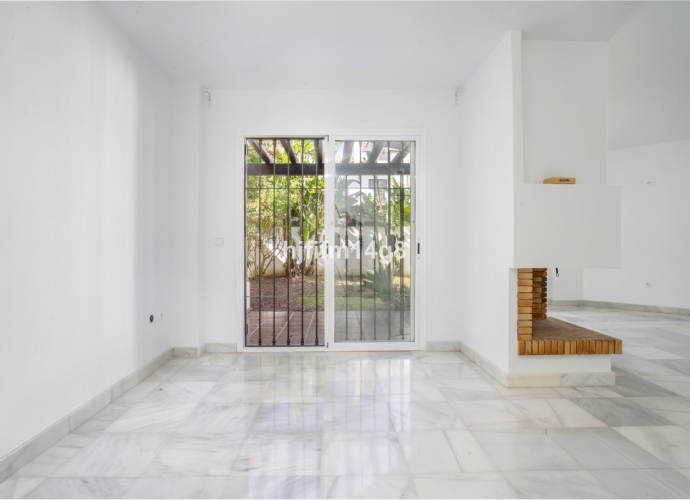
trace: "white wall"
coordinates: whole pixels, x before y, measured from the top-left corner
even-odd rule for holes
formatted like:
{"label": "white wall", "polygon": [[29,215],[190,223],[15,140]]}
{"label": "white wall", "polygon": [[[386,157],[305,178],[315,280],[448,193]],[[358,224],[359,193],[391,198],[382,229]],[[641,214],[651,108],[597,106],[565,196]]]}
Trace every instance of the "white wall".
{"label": "white wall", "polygon": [[[690,5],[686,2],[654,2],[642,5],[609,42],[609,143],[608,182],[622,187],[622,265],[620,270],[584,270],[584,299],[589,300],[680,308],[690,308],[690,268],[687,257],[690,253],[690,209],[687,185],[690,178],[690,34]],[[652,287],[644,285],[651,281]]]}
{"label": "white wall", "polygon": [[619,186],[522,184],[516,182],[515,199],[515,267],[581,267],[614,268],[620,267],[621,251],[621,191]]}
{"label": "white wall", "polygon": [[609,101],[610,105],[609,148],[613,150],[690,139],[690,43],[690,2],[647,2],[637,10],[609,42],[610,74]]}
{"label": "white wall", "polygon": [[[690,308],[688,277],[690,271],[684,258],[690,249],[687,193],[681,188],[688,175],[687,144],[690,133],[690,5],[686,3],[663,2],[642,5],[607,44],[585,42],[525,41],[523,55],[525,158],[525,181],[538,183],[542,178],[553,175],[577,176],[578,184],[612,184],[622,191],[620,232],[613,227],[606,229],[597,213],[606,213],[610,226],[615,223],[615,214],[604,212],[607,196],[589,197],[583,209],[557,210],[567,199],[551,200],[548,212],[540,212],[538,206],[532,206],[531,215],[519,217],[516,232],[518,266],[538,265],[520,257],[538,254],[539,247],[546,253],[538,259],[542,266],[558,266],[569,271],[550,288],[550,298],[557,300],[589,300]],[[560,235],[549,244],[548,233],[529,238],[540,225],[548,224],[557,229],[558,221],[584,230]],[[547,260],[558,243],[567,259]],[[620,236],[621,260],[616,264],[612,251]],[[552,164],[568,165],[568,171],[552,170]],[[604,269],[569,270],[573,266],[600,267]],[[530,228],[521,227],[520,220],[532,223]],[[582,220],[589,213],[591,221]],[[608,136],[608,148],[603,147]]]}
{"label": "white wall", "polygon": [[523,40],[523,85],[524,161],[524,182],[541,184],[544,178],[567,176],[577,178],[577,184],[606,185],[607,145],[608,50],[606,42],[588,42]]}
{"label": "white wall", "polygon": [[[523,44],[522,62],[524,145],[524,176],[516,178],[516,212],[515,245],[517,267],[620,267],[620,188],[606,185],[607,147],[608,52],[605,42],[542,41],[526,40]],[[577,185],[543,185],[543,179],[556,176],[576,177]]]}
{"label": "white wall", "polygon": [[201,123],[202,90],[197,83],[174,83],[171,88],[171,114],[170,213],[171,222],[170,271],[170,322],[172,345],[176,347],[191,347],[200,348],[202,344],[199,311],[200,231],[200,203],[199,198],[201,149]]}
{"label": "white wall", "polygon": [[582,301],[584,298],[584,268],[570,268],[558,267],[558,278],[556,275],[556,267],[548,268],[547,293],[549,300],[564,301]]}
{"label": "white wall", "polygon": [[[238,129],[277,129],[298,135],[306,130],[347,129],[426,129],[425,173],[427,181],[427,239],[422,241],[422,251],[426,253],[428,267],[424,277],[430,299],[427,305],[426,327],[427,340],[459,340],[460,334],[457,322],[458,282],[449,276],[443,263],[445,248],[456,246],[462,238],[460,228],[450,230],[448,221],[458,216],[459,165],[457,140],[459,136],[459,108],[454,105],[454,90],[218,90],[212,90],[212,105],[203,110],[204,133],[201,193],[201,314],[206,342],[242,342],[243,300],[242,237],[243,232],[241,143],[238,139]],[[223,237],[226,245],[214,246],[215,237]]]}
{"label": "white wall", "polygon": [[[690,140],[610,151],[609,178],[610,183],[622,186],[623,194],[622,223],[622,269],[599,270],[585,269],[584,296],[588,300],[659,306],[677,308],[690,308],[690,266],[687,259],[690,254],[690,197],[687,190],[690,185]],[[652,286],[645,286],[651,280]]]}
{"label": "white wall", "polygon": [[[620,194],[619,189],[599,184],[599,173],[605,166],[601,136],[584,131],[584,127],[593,127],[601,133],[606,114],[599,107],[605,94],[605,72],[602,68],[602,46],[581,46],[569,43],[529,42],[526,57],[518,35],[513,41],[513,110],[515,150],[514,165],[514,267],[548,267],[554,262],[558,265],[582,266],[584,262],[605,265],[617,264],[620,259]],[[514,268],[510,274],[510,323],[508,347],[508,372],[512,374],[581,373],[610,372],[610,356],[520,356],[517,349],[516,320],[517,275]],[[542,185],[543,176],[552,176],[548,161],[559,163],[571,161],[577,175],[586,179],[585,185],[567,186]],[[569,99],[583,102],[594,99],[597,105],[590,105],[581,110],[570,109]],[[554,134],[546,131],[553,126],[559,131]],[[580,152],[579,148],[592,148],[588,153]],[[587,87],[584,92],[579,85]]]}
{"label": "white wall", "polygon": [[516,336],[510,313],[515,296],[510,295],[510,269],[513,265],[513,202],[515,165],[513,72],[514,44],[519,45],[519,34],[509,32],[464,87],[461,97],[462,126],[461,141],[462,166],[458,199],[460,206],[459,214],[461,222],[460,270],[457,283],[460,293],[455,306],[455,319],[461,326],[462,342],[507,373],[510,336]]}
{"label": "white wall", "polygon": [[[6,454],[170,347],[168,321],[158,315],[167,312],[169,109],[169,83],[92,3],[0,3],[0,228],[0,456]],[[152,325],[147,318],[151,313],[158,317]]]}

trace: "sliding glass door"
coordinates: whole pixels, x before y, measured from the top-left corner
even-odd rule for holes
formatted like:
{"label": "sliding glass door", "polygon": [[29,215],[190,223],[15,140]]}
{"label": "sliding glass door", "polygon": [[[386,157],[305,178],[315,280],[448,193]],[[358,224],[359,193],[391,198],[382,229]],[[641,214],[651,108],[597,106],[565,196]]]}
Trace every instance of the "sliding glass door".
{"label": "sliding glass door", "polygon": [[419,345],[415,330],[415,272],[419,249],[415,232],[415,140],[337,137],[258,137],[245,139],[245,347],[325,347],[345,349],[412,349]]}
{"label": "sliding glass door", "polygon": [[334,156],[333,194],[335,204],[332,260],[333,266],[333,337],[335,345],[351,343],[413,342],[415,338],[414,326],[414,276],[416,251],[414,192],[415,141],[366,140],[340,140],[336,137],[332,144]]}

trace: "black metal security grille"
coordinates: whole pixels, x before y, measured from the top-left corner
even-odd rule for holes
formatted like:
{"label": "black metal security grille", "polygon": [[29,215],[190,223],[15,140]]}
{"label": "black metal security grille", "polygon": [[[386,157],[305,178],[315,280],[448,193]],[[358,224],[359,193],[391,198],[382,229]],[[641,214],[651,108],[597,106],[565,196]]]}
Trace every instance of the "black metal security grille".
{"label": "black metal security grille", "polygon": [[324,159],[322,138],[252,138],[245,141],[245,279],[248,289],[245,301],[245,346],[324,346],[324,298],[323,260],[319,255],[326,247],[322,242],[324,222]]}

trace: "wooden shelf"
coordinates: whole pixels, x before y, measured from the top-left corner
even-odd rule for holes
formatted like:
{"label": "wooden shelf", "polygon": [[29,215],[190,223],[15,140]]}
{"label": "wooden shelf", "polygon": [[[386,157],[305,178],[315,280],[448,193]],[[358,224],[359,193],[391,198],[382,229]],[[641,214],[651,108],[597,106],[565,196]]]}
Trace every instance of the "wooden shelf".
{"label": "wooden shelf", "polygon": [[520,355],[589,355],[612,354],[622,354],[622,340],[597,332],[554,318],[533,320],[531,340],[518,340],[518,351]]}

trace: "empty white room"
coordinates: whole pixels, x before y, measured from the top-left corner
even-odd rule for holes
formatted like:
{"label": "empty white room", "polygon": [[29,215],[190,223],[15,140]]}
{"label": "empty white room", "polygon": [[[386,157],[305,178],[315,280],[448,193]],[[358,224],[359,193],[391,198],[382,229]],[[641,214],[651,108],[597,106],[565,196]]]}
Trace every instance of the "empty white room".
{"label": "empty white room", "polygon": [[0,498],[690,498],[690,2],[288,1],[0,2]]}

